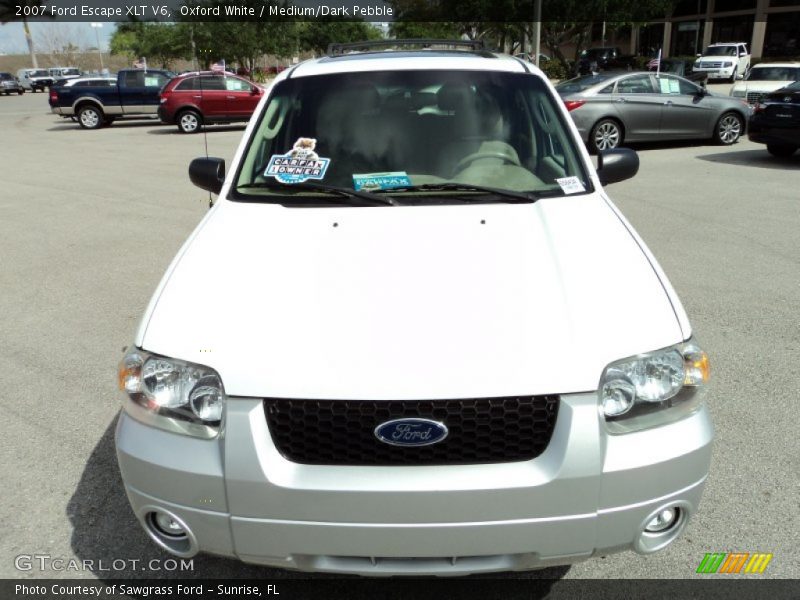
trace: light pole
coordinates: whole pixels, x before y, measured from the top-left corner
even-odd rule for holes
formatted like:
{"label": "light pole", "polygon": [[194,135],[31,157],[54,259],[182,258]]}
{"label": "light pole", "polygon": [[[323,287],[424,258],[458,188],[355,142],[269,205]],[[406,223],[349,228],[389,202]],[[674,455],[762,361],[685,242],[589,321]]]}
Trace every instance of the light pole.
{"label": "light pole", "polygon": [[99,54],[101,68],[100,73],[102,74],[105,69],[104,67],[102,53],[100,46],[99,37],[99,31],[98,33],[99,28],[102,28],[103,24],[98,22],[90,23],[91,27],[95,30],[96,40],[97,49]]}

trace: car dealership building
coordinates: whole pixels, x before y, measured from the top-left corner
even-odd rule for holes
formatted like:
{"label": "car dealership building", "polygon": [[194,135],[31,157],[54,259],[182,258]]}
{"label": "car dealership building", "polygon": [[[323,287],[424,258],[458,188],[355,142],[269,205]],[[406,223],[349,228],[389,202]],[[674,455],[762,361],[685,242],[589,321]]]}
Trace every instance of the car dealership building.
{"label": "car dealership building", "polygon": [[[800,59],[800,0],[682,0],[666,20],[633,28],[630,38],[630,52],[645,55],[653,55],[662,47],[664,56],[691,56],[699,53],[710,44],[721,42],[747,42],[753,58]],[[623,41],[619,40],[619,46],[625,45]]]}

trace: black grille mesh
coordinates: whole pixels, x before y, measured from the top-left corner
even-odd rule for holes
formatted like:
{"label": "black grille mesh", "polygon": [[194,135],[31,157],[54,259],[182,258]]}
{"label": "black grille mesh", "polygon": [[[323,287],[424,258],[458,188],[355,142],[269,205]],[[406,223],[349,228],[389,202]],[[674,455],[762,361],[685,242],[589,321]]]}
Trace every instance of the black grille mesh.
{"label": "black grille mesh", "polygon": [[[558,408],[558,395],[415,401],[402,400],[390,401],[311,400],[301,399],[264,399],[264,406],[271,435],[279,452],[290,461],[305,464],[346,465],[433,465],[495,463],[530,460],[541,454],[549,443],[555,424]],[[389,420],[410,417],[425,418],[443,422],[449,430],[447,438],[435,445],[418,447],[399,447],[386,444],[375,438],[373,432],[376,426]]]}

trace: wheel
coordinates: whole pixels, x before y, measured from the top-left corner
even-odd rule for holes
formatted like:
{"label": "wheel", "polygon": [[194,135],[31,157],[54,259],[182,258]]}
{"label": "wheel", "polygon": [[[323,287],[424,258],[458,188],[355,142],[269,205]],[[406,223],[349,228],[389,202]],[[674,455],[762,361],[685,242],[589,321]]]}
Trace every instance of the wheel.
{"label": "wheel", "polygon": [[737,77],[738,66],[736,67],[735,67],[730,78],[729,83],[733,83],[736,81]]}
{"label": "wheel", "polygon": [[24,89],[21,89],[17,91],[18,95],[23,95],[24,93]]}
{"label": "wheel", "polygon": [[767,147],[768,152],[774,156],[779,157],[789,157],[793,155],[798,148],[795,146],[775,144],[768,144]]}
{"label": "wheel", "polygon": [[459,161],[455,168],[455,172],[457,173],[467,168],[469,165],[478,160],[485,159],[502,159],[506,164],[510,164],[520,166],[520,163],[512,156],[508,154],[500,152],[476,152],[465,157]]}
{"label": "wheel", "polygon": [[612,119],[603,119],[594,125],[590,133],[589,140],[589,144],[590,150],[596,153],[603,150],[613,149],[621,145],[624,136],[621,125],[616,121]]}
{"label": "wheel", "polygon": [[101,110],[95,106],[91,105],[85,105],[79,109],[77,115],[78,121],[81,127],[87,129],[96,129],[101,127],[105,120],[104,116]]}
{"label": "wheel", "polygon": [[717,143],[723,145],[732,145],[738,141],[744,128],[744,120],[738,113],[732,112],[728,112],[721,116],[715,127],[713,139]]}
{"label": "wheel", "polygon": [[200,115],[196,112],[192,110],[185,110],[179,114],[176,121],[179,131],[183,133],[196,133],[200,128],[202,123]]}

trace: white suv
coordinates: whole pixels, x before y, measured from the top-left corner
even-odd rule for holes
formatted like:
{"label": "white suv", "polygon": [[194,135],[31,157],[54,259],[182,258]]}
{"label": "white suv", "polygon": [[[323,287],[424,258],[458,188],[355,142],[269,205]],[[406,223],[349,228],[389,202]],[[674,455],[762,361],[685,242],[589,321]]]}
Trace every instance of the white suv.
{"label": "white suv", "polygon": [[629,148],[602,152],[596,170],[563,103],[542,71],[514,57],[446,46],[418,51],[357,51],[346,48],[282,72],[264,94],[228,171],[222,158],[197,158],[190,167],[191,180],[220,197],[178,253],[156,291],[118,372],[125,405],[116,430],[117,454],[128,497],[136,516],[156,544],[184,558],[203,551],[255,563],[303,570],[367,574],[459,574],[539,568],[629,549],[650,554],[673,542],[697,510],[709,467],[713,429],[702,395],[710,370],[680,301],[652,254],[608,197],[602,185],[630,177],[638,170],[638,156]]}
{"label": "white suv", "polygon": [[708,73],[709,80],[725,79],[732,83],[738,78],[744,78],[750,67],[750,54],[745,43],[719,43],[708,46],[703,54],[699,55],[694,66],[694,72]]}

